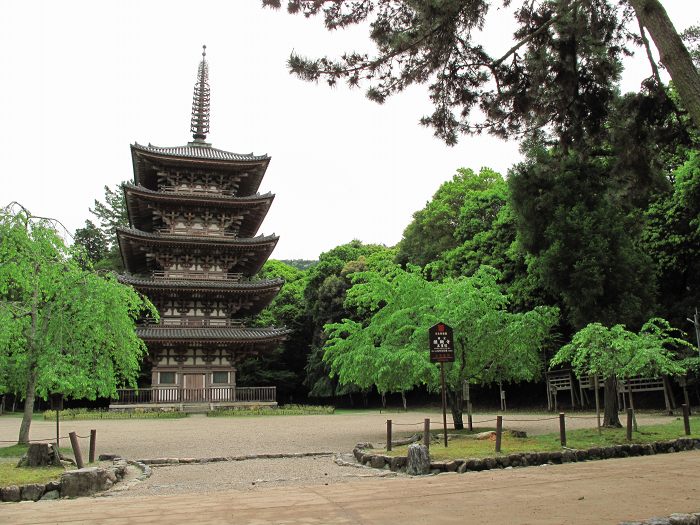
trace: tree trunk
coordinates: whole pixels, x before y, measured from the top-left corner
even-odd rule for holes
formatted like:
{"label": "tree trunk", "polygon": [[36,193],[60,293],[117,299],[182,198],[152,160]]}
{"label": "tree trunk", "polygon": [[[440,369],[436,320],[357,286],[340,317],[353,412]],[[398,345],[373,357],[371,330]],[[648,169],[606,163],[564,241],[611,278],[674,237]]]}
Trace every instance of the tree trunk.
{"label": "tree trunk", "polygon": [[462,392],[461,388],[454,390],[446,387],[448,402],[452,416],[455,430],[462,430],[464,427],[463,423],[462,398]]}
{"label": "tree trunk", "polygon": [[18,444],[29,444],[29,432],[32,419],[34,402],[35,402],[36,378],[36,372],[32,370],[28,379],[27,385],[25,402],[23,416],[19,433]]}
{"label": "tree trunk", "polygon": [[611,377],[604,380],[604,412],[602,425],[605,427],[615,427],[617,428],[622,427],[618,414],[618,402],[616,385],[616,381],[615,377]]}
{"label": "tree trunk", "polygon": [[405,393],[404,391],[401,391],[401,395],[403,407],[404,411],[407,411],[407,402],[406,398]]}
{"label": "tree trunk", "polygon": [[[36,364],[36,341],[38,317],[39,291],[37,282],[35,282],[33,291],[32,302],[30,331],[27,343],[28,345],[28,356],[27,363],[29,374],[27,381],[25,402],[22,422],[20,428],[18,444],[29,444],[29,434],[32,417],[35,398],[37,377]],[[39,268],[35,266],[36,275],[39,275]]]}
{"label": "tree trunk", "polygon": [[641,24],[648,30],[660,55],[660,59],[668,71],[687,111],[696,126],[700,128],[700,74],[693,64],[690,54],[669,18],[667,13],[659,0],[628,0]]}

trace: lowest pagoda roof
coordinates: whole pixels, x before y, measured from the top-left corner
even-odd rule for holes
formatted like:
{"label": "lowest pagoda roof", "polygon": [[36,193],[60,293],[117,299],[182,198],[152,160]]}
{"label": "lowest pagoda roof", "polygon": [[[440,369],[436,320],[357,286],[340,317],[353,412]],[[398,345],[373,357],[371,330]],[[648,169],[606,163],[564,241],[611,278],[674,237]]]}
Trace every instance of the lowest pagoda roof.
{"label": "lowest pagoda roof", "polygon": [[166,341],[170,342],[187,341],[218,342],[247,343],[258,343],[279,342],[285,339],[287,335],[291,333],[290,329],[273,327],[263,328],[219,327],[183,327],[163,326],[159,327],[149,326],[136,327],[137,335],[145,341]]}
{"label": "lowest pagoda roof", "polygon": [[249,175],[242,180],[238,191],[242,196],[256,193],[271,159],[268,155],[240,154],[229,152],[212,147],[206,143],[199,143],[193,142],[184,146],[164,147],[150,145],[146,146],[135,143],[131,146],[134,180],[138,184],[152,188],[157,186],[155,178],[156,166],[164,166],[178,168],[203,169],[222,173],[239,174],[245,173]]}
{"label": "lowest pagoda roof", "polygon": [[238,230],[240,237],[251,237],[256,234],[274,199],[274,195],[269,192],[265,194],[255,194],[242,197],[212,193],[173,191],[157,191],[127,183],[123,185],[128,215],[132,226],[137,229],[144,231],[153,231],[153,212],[152,203],[157,202],[165,206],[185,208],[195,206],[205,206],[209,208],[215,208],[233,210],[247,210],[243,221]]}
{"label": "lowest pagoda roof", "polygon": [[201,291],[205,290],[224,291],[235,293],[247,293],[250,291],[257,292],[269,290],[277,290],[283,286],[284,280],[280,278],[251,281],[239,281],[224,279],[200,279],[198,280],[154,278],[125,274],[119,276],[119,281],[139,288],[148,289],[160,289],[167,290],[172,289],[192,291]]}
{"label": "lowest pagoda roof", "polygon": [[279,239],[277,235],[259,236],[248,238],[190,235],[158,233],[152,233],[129,228],[117,228],[116,231],[122,257],[126,271],[133,274],[146,273],[154,269],[149,266],[144,248],[153,247],[182,248],[187,254],[198,250],[202,253],[246,254],[246,260],[228,271],[234,273],[241,273],[248,277],[254,275],[259,271],[274,249]]}

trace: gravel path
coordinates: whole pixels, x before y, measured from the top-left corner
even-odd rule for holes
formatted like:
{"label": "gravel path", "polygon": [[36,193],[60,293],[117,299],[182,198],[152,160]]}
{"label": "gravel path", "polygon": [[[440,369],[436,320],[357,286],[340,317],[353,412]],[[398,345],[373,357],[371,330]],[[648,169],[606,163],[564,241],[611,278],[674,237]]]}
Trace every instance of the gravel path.
{"label": "gravel path", "polygon": [[[222,456],[308,452],[329,452],[327,456],[271,459],[252,459],[243,461],[155,467],[151,478],[116,496],[196,493],[229,490],[258,490],[264,487],[274,486],[342,483],[347,481],[387,475],[386,471],[364,468],[339,467],[334,460],[337,454],[349,454],[357,442],[366,441],[382,444],[386,438],[386,419],[392,419],[396,439],[421,431],[423,418],[430,417],[435,427],[441,425],[441,413],[434,411],[381,413],[369,412],[312,416],[212,418],[196,415],[184,419],[162,420],[106,420],[61,422],[61,435],[75,430],[80,436],[88,436],[91,428],[97,429],[97,453],[114,453],[130,459],[148,459],[168,457],[199,458]],[[532,435],[558,431],[558,421],[550,414],[517,414],[504,416],[504,426],[509,429],[523,430]],[[4,415],[0,420],[0,441],[16,441],[21,419]],[[38,418],[32,423],[31,439],[45,439],[55,435],[55,424]],[[595,427],[595,418],[567,419],[567,429]],[[638,415],[639,426],[669,421],[669,417],[657,415]],[[496,419],[493,414],[474,415],[474,421]],[[82,448],[87,451],[88,439],[81,439]],[[494,426],[493,421],[478,426]]]}

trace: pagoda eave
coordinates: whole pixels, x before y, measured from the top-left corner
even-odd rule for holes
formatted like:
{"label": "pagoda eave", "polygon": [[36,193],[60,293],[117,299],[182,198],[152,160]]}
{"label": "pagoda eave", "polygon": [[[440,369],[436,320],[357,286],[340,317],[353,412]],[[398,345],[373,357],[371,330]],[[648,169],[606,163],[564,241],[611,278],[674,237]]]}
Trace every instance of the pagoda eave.
{"label": "pagoda eave", "polygon": [[137,335],[146,342],[164,342],[173,343],[198,341],[196,342],[217,343],[252,344],[279,344],[285,340],[292,331],[282,328],[244,328],[222,327],[154,327],[146,326],[136,328]]}
{"label": "pagoda eave", "polygon": [[241,222],[237,229],[239,237],[250,238],[255,235],[267,214],[275,196],[270,193],[263,195],[257,194],[245,197],[199,193],[173,192],[160,192],[151,190],[144,187],[125,184],[123,186],[128,215],[130,219],[131,225],[134,229],[152,233],[154,226],[154,210],[159,206],[163,209],[191,209],[197,207],[205,207],[209,209],[233,212],[240,210]]}

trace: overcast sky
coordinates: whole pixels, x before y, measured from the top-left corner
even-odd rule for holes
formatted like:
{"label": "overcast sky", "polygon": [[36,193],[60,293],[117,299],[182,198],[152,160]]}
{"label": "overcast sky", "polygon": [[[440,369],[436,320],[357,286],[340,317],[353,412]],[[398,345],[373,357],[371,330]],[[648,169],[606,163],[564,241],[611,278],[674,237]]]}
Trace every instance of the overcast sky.
{"label": "overcast sky", "polygon": [[[425,87],[415,87],[380,106],[365,99],[364,91],[304,82],[289,74],[285,63],[293,49],[304,56],[333,55],[352,49],[371,49],[365,29],[328,33],[317,20],[261,8],[259,0],[193,1],[167,0],[3,1],[0,22],[0,65],[4,80],[0,85],[0,119],[1,205],[17,200],[35,214],[57,218],[72,232],[85,223],[94,198],[102,198],[104,188],[132,178],[130,143],[176,146],[188,143],[191,100],[202,43],[207,45],[211,92],[211,131],[207,140],[215,147],[239,153],[270,154],[272,159],[260,192],[272,191],[277,197],[259,233],[281,235],[274,259],[315,258],[322,252],[354,238],[373,243],[395,245],[412,216],[458,168],[488,166],[504,173],[519,159],[518,145],[489,137],[463,138],[456,147],[448,148],[417,122],[430,108]],[[700,21],[700,2],[693,0],[663,0],[678,31]],[[488,20],[489,45],[494,54],[509,47],[510,18],[495,10]],[[640,53],[628,66],[623,88],[633,91],[650,70]]]}

